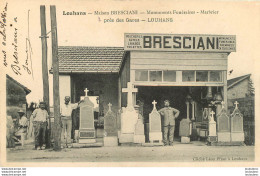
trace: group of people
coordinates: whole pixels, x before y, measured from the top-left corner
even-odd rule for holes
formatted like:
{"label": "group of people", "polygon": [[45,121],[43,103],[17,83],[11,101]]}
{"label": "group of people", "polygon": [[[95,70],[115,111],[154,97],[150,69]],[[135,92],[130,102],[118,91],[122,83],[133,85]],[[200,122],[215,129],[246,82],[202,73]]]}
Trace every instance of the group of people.
{"label": "group of people", "polygon": [[[46,129],[49,128],[49,116],[47,111],[45,102],[40,102],[39,107],[33,111],[32,115],[34,132],[35,142],[35,150],[44,150],[46,147]],[[61,142],[61,148],[72,148],[71,130],[72,132],[72,120],[71,113],[72,115],[72,110],[78,108],[81,101],[77,103],[73,104],[70,103],[70,97],[66,96],[64,100],[65,102],[61,105],[60,112],[62,125]],[[163,139],[164,145],[168,145],[172,146],[174,137],[175,125],[175,119],[178,118],[180,111],[174,108],[170,107],[170,101],[165,99],[164,103],[164,107],[158,111],[162,118],[163,134]],[[21,109],[18,113],[20,117],[19,122],[19,127],[16,133],[25,133],[28,125],[28,121],[24,113]],[[6,129],[11,130],[14,128],[11,126]],[[10,119],[7,118],[7,124]],[[11,138],[8,135],[7,138]],[[10,131],[7,133],[10,134]]]}

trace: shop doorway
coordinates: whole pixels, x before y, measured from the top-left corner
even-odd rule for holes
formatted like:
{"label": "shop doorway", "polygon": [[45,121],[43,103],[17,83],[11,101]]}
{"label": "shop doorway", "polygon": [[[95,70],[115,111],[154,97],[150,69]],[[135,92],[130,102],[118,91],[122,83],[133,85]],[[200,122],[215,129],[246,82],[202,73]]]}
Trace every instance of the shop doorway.
{"label": "shop doorway", "polygon": [[137,86],[138,90],[138,92],[136,98],[137,102],[142,102],[143,104],[143,110],[144,122],[147,123],[149,122],[149,113],[152,111],[153,107],[152,103],[154,99],[157,103],[157,110],[158,110],[164,107],[164,102],[166,99],[170,101],[170,106],[179,110],[181,112],[177,120],[176,118],[175,133],[175,137],[179,136],[179,128],[180,120],[187,117],[187,111],[185,101],[186,101],[186,97],[189,91],[189,87],[171,86]]}

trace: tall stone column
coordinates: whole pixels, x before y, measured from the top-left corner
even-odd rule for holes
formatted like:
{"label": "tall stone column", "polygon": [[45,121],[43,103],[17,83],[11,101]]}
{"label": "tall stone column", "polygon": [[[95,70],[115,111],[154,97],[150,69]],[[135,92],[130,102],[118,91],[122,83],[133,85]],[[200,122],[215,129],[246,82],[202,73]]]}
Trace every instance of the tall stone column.
{"label": "tall stone column", "polygon": [[191,101],[192,109],[192,119],[190,120],[195,121],[195,101]]}
{"label": "tall stone column", "polygon": [[187,119],[189,119],[189,101],[186,101],[187,111]]}

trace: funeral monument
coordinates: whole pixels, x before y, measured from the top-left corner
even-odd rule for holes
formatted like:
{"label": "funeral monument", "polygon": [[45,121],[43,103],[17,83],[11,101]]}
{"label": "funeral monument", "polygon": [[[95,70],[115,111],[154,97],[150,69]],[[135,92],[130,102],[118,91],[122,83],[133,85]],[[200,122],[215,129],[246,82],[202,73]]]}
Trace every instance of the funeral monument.
{"label": "funeral monument", "polygon": [[227,112],[224,105],[224,102],[222,102],[222,109],[218,115],[217,113],[217,130],[218,142],[229,142],[231,141],[230,136],[231,136],[230,125],[230,118],[227,114]]}
{"label": "funeral monument", "polygon": [[156,141],[159,141],[157,142],[162,143],[162,138],[161,121],[161,117],[159,113],[156,108],[157,101],[156,103],[155,99],[152,103],[153,105],[153,109],[151,113],[149,115],[149,141],[152,143]]}
{"label": "funeral monument", "polygon": [[239,104],[237,101],[233,104],[235,104],[235,108],[232,114],[231,115],[231,141],[234,142],[239,142],[243,143],[244,142],[244,138],[243,121],[243,116],[238,108],[238,104]]}
{"label": "funeral monument", "polygon": [[180,122],[179,136],[181,136],[181,143],[189,143],[190,141],[190,137],[192,130],[192,123],[190,119],[189,118],[189,101],[186,101],[187,109],[187,117],[186,119],[182,119]]}
{"label": "funeral monument", "polygon": [[136,124],[135,125],[134,139],[134,143],[144,144],[145,142],[144,127],[143,120],[143,116],[140,114],[139,109],[141,107],[137,106],[136,109],[136,111],[138,115],[138,119]]}
{"label": "funeral monument", "polygon": [[127,94],[127,106],[126,108],[122,108],[123,111],[121,115],[121,131],[119,134],[119,143],[133,143],[134,141],[135,124],[136,124],[138,119],[138,115],[134,109],[133,102],[133,96],[132,98],[133,93],[138,91],[137,88],[134,88],[131,82],[128,82],[127,87],[122,89],[122,92],[126,92]]}
{"label": "funeral monument", "polygon": [[108,104],[109,108],[104,118],[104,146],[116,146],[118,145],[117,130],[117,126],[116,115],[111,111],[112,104],[110,103]]}
{"label": "funeral monument", "polygon": [[88,93],[88,89],[87,88],[83,91],[85,91],[85,97],[82,103],[79,105],[80,109],[80,116],[79,135],[79,143],[95,143],[96,141],[95,137],[94,118],[94,113],[93,111],[94,105],[90,100],[87,94]]}

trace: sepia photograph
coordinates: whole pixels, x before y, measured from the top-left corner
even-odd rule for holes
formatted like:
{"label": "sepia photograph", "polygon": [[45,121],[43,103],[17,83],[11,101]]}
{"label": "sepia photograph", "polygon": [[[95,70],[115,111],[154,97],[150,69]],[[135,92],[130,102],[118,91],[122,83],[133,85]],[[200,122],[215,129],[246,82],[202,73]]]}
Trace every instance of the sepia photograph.
{"label": "sepia photograph", "polygon": [[132,1],[94,1],[16,1],[3,0],[1,4],[1,24],[0,28],[1,52],[1,141],[1,167],[56,166],[153,166],[190,167],[194,166],[219,167],[225,166],[255,167],[259,165],[257,129],[259,122],[256,117],[257,92],[259,84],[258,72],[260,25],[260,2],[234,1]]}

